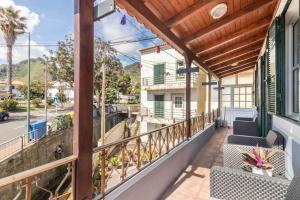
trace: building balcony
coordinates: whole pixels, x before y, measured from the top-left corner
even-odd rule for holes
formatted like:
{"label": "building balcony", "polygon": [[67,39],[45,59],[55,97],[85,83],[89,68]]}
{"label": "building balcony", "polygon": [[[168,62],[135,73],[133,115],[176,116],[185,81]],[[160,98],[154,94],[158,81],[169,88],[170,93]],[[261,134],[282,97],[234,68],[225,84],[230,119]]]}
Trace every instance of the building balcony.
{"label": "building balcony", "polygon": [[[146,77],[142,78],[142,89],[147,90],[168,90],[181,89],[185,89],[186,87],[186,80],[184,74],[183,76],[177,75],[172,75],[166,74],[160,77]],[[191,88],[197,88],[198,80],[198,75],[194,74],[192,74],[191,77]]]}
{"label": "building balcony", "polygon": [[[182,108],[183,109],[178,109],[174,110],[170,109],[158,110],[151,109],[146,107],[142,107],[140,113],[141,118],[146,121],[150,123],[161,124],[173,124],[174,122],[178,122],[184,120],[186,117],[186,110]],[[198,110],[194,109],[192,110],[191,111],[191,116],[194,117],[197,115],[197,111]]]}

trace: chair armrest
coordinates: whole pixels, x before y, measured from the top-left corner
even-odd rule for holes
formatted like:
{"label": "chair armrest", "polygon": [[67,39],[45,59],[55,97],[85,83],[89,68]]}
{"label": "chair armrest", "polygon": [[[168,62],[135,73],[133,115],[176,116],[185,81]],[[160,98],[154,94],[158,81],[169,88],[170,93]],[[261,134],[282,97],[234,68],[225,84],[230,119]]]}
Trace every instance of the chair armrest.
{"label": "chair armrest", "polygon": [[[237,145],[233,144],[225,144],[223,147],[223,159],[224,167],[227,167],[241,170],[243,165],[243,158],[241,152],[240,154],[240,150],[250,152],[253,150],[254,146]],[[286,173],[285,164],[285,152],[279,149],[263,148],[264,150],[275,151],[277,152],[270,158],[270,162],[273,166],[274,167],[273,174],[275,176],[285,177],[285,171]]]}
{"label": "chair armrest", "polygon": [[218,199],[225,199],[229,200],[234,199],[241,200],[245,199],[250,200],[284,200],[288,188],[290,184],[290,181],[283,179],[265,176],[253,174],[253,173],[227,168],[218,167],[216,166],[211,169],[210,174],[210,197]]}
{"label": "chair armrest", "polygon": [[258,127],[256,122],[244,121],[234,121],[233,124],[233,134],[236,135],[244,135],[253,136],[257,136],[258,131]]}
{"label": "chair armrest", "polygon": [[266,139],[261,137],[248,136],[242,135],[232,135],[228,136],[228,144],[249,145],[247,146],[257,146],[257,145],[261,147],[268,147],[267,144]]}

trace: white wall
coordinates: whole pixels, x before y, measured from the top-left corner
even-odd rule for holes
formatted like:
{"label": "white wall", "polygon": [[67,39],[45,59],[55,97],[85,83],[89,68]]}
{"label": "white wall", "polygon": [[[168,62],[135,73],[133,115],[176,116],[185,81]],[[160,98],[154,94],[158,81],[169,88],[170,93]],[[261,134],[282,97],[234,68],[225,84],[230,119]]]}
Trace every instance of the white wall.
{"label": "white wall", "polygon": [[300,170],[300,154],[299,156],[300,150],[300,126],[294,122],[291,121],[287,119],[273,115],[272,124],[272,129],[277,131],[281,133],[285,138],[286,142],[286,146],[285,150],[286,154],[286,161],[287,177],[292,178],[296,172]]}

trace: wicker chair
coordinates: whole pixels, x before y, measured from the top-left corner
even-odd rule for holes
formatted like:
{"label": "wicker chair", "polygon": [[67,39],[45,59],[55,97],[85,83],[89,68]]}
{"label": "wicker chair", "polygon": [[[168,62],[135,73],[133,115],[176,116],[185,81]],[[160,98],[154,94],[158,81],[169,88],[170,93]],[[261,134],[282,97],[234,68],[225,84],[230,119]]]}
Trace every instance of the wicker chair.
{"label": "wicker chair", "polygon": [[232,135],[228,136],[228,143],[230,144],[234,144],[252,146],[257,146],[268,148],[276,148],[284,150],[285,145],[284,138],[281,134],[275,131],[271,130],[270,130],[265,138],[263,137],[248,136],[242,135]]}
{"label": "wicker chair", "polygon": [[257,136],[258,132],[258,127],[257,118],[247,118],[237,117],[233,123],[233,134],[236,135],[242,135],[253,136]]}
{"label": "wicker chair", "polygon": [[234,200],[300,200],[300,173],[299,171],[291,181],[284,179],[273,177],[258,175],[240,170],[224,167],[218,167],[216,166],[211,169],[210,174],[210,193],[211,199]]}
{"label": "wicker chair", "polygon": [[[234,169],[241,170],[243,165],[243,159],[242,155],[239,150],[250,152],[252,151],[254,147],[252,146],[239,145],[229,144],[225,144],[223,148],[223,159],[224,167],[232,168]],[[274,166],[273,175],[281,178],[285,178],[286,169],[285,166],[285,152],[279,149],[276,149],[276,153],[270,158],[270,163]],[[263,148],[265,150],[273,150],[275,149]]]}

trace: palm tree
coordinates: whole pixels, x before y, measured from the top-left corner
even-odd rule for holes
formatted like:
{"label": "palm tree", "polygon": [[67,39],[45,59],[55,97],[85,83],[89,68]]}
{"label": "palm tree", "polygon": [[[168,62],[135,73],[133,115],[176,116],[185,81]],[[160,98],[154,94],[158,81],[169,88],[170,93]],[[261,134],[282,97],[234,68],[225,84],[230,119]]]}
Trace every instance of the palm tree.
{"label": "palm tree", "polygon": [[20,10],[16,10],[12,7],[7,7],[9,8],[0,8],[0,30],[2,31],[4,39],[6,43],[7,49],[7,61],[8,63],[6,73],[7,71],[7,90],[9,95],[11,96],[12,94],[12,52],[13,46],[18,36],[19,35],[24,33],[26,28],[26,18],[20,16]]}

